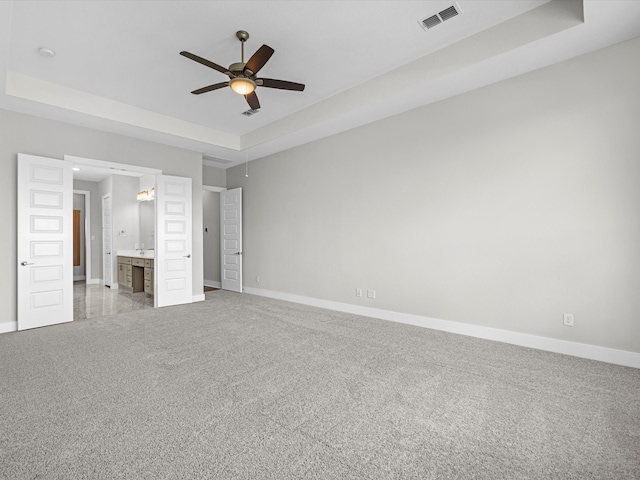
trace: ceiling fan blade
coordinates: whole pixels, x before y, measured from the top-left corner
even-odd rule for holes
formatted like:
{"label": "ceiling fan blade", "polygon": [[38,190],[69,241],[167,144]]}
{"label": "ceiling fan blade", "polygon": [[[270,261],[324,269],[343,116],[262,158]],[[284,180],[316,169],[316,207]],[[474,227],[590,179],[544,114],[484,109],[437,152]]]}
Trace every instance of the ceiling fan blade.
{"label": "ceiling fan blade", "polygon": [[273,54],[274,50],[270,47],[266,45],[262,45],[251,57],[246,64],[245,70],[249,70],[255,75],[267,62]]}
{"label": "ceiling fan blade", "polygon": [[[262,78],[257,80],[257,84],[265,87],[278,89],[298,91],[302,91],[305,89],[305,85],[303,84],[287,81],[274,79]],[[261,81],[263,83],[258,83]]]}
{"label": "ceiling fan blade", "polygon": [[208,92],[223,88],[229,85],[229,82],[222,82],[216,84],[210,85],[193,91],[190,93],[197,95]]}
{"label": "ceiling fan blade", "polygon": [[255,91],[247,95],[245,95],[245,98],[251,109],[255,110],[260,109],[260,104],[257,96],[255,92]]}
{"label": "ceiling fan blade", "polygon": [[222,73],[227,75],[230,73],[228,69],[196,55],[186,51],[179,52],[180,54],[186,57],[199,63],[209,67]]}

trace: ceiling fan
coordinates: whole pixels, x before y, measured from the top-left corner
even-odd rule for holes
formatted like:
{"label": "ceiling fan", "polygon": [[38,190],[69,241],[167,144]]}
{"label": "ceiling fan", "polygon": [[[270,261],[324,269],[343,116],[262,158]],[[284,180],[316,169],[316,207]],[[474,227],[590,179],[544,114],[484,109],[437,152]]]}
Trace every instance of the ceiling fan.
{"label": "ceiling fan", "polygon": [[221,66],[201,57],[186,51],[179,52],[184,56],[229,76],[229,81],[213,84],[190,92],[197,95],[229,86],[235,92],[244,96],[251,109],[257,110],[261,107],[255,91],[257,86],[279,89],[297,91],[303,91],[306,85],[283,80],[265,78],[257,78],[257,74],[275,52],[272,48],[263,44],[251,57],[245,64],[244,59],[244,43],[250,37],[247,32],[242,30],[235,33],[241,44],[241,62],[233,63],[227,68]]}

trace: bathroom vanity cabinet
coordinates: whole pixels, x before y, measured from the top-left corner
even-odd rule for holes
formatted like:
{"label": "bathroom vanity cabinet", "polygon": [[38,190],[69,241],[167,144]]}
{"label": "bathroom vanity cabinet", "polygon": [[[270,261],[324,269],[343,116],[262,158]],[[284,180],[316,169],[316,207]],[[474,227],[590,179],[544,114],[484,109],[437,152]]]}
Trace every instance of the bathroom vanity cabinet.
{"label": "bathroom vanity cabinet", "polygon": [[150,295],[154,295],[154,259],[144,259],[145,263],[144,272],[144,292]]}
{"label": "bathroom vanity cabinet", "polygon": [[125,256],[118,255],[118,282],[119,286],[130,290],[135,293],[142,292],[152,295],[154,294],[154,259]]}

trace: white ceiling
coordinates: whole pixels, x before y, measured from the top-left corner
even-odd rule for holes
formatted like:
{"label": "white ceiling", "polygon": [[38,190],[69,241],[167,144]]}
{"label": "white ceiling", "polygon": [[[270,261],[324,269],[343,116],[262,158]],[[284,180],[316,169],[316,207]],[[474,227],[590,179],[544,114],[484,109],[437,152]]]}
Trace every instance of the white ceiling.
{"label": "white ceiling", "polygon": [[[208,157],[226,160],[224,167],[260,157],[557,62],[640,35],[640,1],[553,0],[337,1],[52,1],[0,1],[0,107],[200,151]],[[184,49],[224,66],[240,60],[240,45],[234,33],[242,28],[250,33],[245,59],[264,43],[276,51],[259,75],[307,84],[303,93],[257,87],[262,109],[250,118],[240,114],[249,108],[244,99],[227,88],[197,96],[189,91],[228,79],[223,74],[178,55]],[[463,14],[426,31],[417,22],[456,3]],[[53,59],[39,55],[38,48],[49,47],[57,53]]]}

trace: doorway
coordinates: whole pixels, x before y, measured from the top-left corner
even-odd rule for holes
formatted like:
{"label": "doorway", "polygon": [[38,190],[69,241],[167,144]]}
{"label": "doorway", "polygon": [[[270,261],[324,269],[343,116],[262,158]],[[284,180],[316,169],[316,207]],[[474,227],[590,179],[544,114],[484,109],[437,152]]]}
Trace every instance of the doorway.
{"label": "doorway", "polygon": [[[157,224],[161,226],[152,259],[144,258],[145,264],[149,260],[153,277],[154,306],[165,306],[193,302],[192,292],[191,187],[192,179],[188,177],[174,177],[162,175],[162,170],[70,156],[66,156],[61,160],[19,153],[18,158],[18,240],[17,256],[19,260],[17,329],[22,330],[72,321],[74,317],[73,253],[73,206],[74,172],[84,171],[83,176],[91,173],[120,178],[154,175],[156,179]],[[104,274],[100,255],[95,260],[90,252],[102,252],[102,235],[90,235],[101,227],[87,227],[87,218],[102,214],[99,202],[93,210],[90,205],[91,199],[99,200],[99,195],[85,194],[85,207],[79,209],[76,236],[78,244],[85,239],[84,254],[84,287],[88,289],[90,280],[103,277],[96,286],[104,291],[111,290],[104,287]],[[139,191],[124,195],[108,186],[113,198],[133,199],[135,205]],[[112,253],[120,253],[117,248],[136,250],[137,246],[116,245],[111,241]],[[127,238],[127,231],[123,228],[118,234]],[[110,313],[121,313],[116,300],[116,310]],[[125,214],[120,218],[130,220],[130,215]],[[81,267],[82,260],[78,259],[76,267]],[[112,278],[110,283],[116,286],[116,279]],[[81,222],[83,209],[85,222]]]}
{"label": "doorway", "polygon": [[204,185],[203,189],[204,281],[205,292],[212,289],[220,289],[242,293],[242,188],[236,188],[229,190],[227,188]]}
{"label": "doorway", "polygon": [[91,239],[91,191],[74,189],[73,192],[73,208],[74,212],[73,241],[74,260],[73,263],[74,269],[73,276],[74,282],[79,281],[92,283],[91,258],[92,260]]}
{"label": "doorway", "polygon": [[203,186],[203,191],[202,195],[203,203],[203,255],[204,291],[221,288],[221,275],[220,260],[221,256],[220,233],[220,202],[221,192],[227,189],[221,187],[207,186]]}

